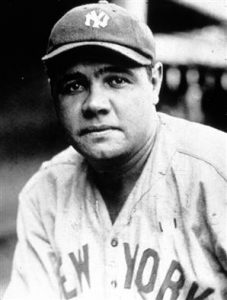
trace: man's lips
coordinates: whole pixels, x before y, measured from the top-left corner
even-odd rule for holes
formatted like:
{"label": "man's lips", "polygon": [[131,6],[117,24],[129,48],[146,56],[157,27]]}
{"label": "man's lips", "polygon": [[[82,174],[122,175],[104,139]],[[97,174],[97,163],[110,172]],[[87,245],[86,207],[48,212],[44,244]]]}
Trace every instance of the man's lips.
{"label": "man's lips", "polygon": [[80,136],[92,133],[103,132],[110,130],[121,130],[118,127],[106,125],[100,125],[98,126],[89,126],[84,128],[80,130]]}

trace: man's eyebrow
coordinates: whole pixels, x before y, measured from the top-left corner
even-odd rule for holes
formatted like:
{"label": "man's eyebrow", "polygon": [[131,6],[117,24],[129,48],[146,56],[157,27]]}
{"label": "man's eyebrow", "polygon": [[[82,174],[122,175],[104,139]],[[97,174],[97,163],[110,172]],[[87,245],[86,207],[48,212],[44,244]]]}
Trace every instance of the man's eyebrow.
{"label": "man's eyebrow", "polygon": [[107,66],[102,68],[101,68],[97,71],[95,72],[95,76],[97,76],[101,75],[105,73],[120,73],[127,74],[132,76],[133,74],[132,70],[129,68],[118,66]]}
{"label": "man's eyebrow", "polygon": [[[103,74],[108,73],[120,73],[127,74],[133,76],[133,72],[130,68],[118,66],[105,66],[100,68],[94,73],[95,77],[97,77]],[[76,79],[85,79],[86,77],[84,74],[78,71],[74,71],[65,74],[59,78],[58,82],[62,83],[65,82]]]}

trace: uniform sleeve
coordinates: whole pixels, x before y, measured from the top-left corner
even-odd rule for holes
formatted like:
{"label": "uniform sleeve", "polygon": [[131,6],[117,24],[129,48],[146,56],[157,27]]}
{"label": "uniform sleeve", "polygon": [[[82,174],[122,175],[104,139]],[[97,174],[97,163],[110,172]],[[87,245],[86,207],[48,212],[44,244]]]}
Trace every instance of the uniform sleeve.
{"label": "uniform sleeve", "polygon": [[220,268],[219,272],[223,274],[227,280],[227,183],[226,178],[220,176],[217,177],[211,177],[210,180],[211,184],[206,187],[206,196],[207,200],[206,204],[207,218],[207,224],[210,229],[210,233],[212,238],[212,244],[216,258],[219,262]]}
{"label": "uniform sleeve", "polygon": [[62,299],[58,281],[58,263],[57,258],[51,246],[46,233],[40,216],[38,207],[33,199],[26,197],[20,197],[18,213],[17,228],[18,242],[15,250],[11,280],[4,296],[3,300],[36,300],[40,299],[45,300],[45,299],[52,300]]}

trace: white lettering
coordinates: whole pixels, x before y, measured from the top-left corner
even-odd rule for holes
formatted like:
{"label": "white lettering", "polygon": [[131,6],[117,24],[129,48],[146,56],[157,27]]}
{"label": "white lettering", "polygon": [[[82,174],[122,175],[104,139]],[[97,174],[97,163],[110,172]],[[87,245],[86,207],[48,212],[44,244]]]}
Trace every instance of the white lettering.
{"label": "white lettering", "polygon": [[86,17],[85,25],[88,26],[92,26],[94,28],[101,28],[99,27],[105,28],[108,24],[108,20],[109,22],[110,17],[102,11],[98,14],[97,12],[93,10],[93,11],[87,14]]}

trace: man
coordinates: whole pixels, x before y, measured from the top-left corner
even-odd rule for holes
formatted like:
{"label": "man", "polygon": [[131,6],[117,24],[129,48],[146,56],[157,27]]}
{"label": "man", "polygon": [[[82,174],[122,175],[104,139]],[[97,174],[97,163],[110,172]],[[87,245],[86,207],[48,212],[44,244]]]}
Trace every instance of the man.
{"label": "man", "polygon": [[153,35],[146,25],[138,21],[123,9],[104,0],[99,3],[74,8],[61,18],[54,27],[51,33],[47,53],[44,58],[49,76],[57,113],[69,137],[72,146],[43,165],[21,192],[18,219],[18,244],[16,248],[11,282],[4,299],[136,299],[177,300],[227,299],[227,247],[226,216],[227,196],[226,135],[214,129],[157,113],[155,109],[162,80],[162,65],[156,61]]}

